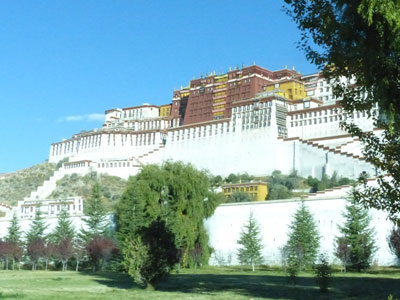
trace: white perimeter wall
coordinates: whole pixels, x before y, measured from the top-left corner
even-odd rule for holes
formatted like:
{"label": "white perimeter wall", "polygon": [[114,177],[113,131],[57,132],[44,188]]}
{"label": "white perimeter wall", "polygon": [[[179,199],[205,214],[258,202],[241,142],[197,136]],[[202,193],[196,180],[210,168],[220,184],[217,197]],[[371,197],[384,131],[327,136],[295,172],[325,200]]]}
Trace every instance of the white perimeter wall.
{"label": "white perimeter wall", "polygon": [[[245,225],[251,212],[259,224],[261,229],[262,241],[264,246],[263,255],[266,264],[271,265],[281,265],[281,259],[280,248],[284,246],[287,241],[288,227],[292,220],[292,217],[300,204],[300,200],[295,201],[291,200],[282,200],[280,201],[270,201],[251,203],[225,204],[219,206],[212,217],[206,221],[206,225],[209,231],[211,245],[217,253],[226,259],[231,254],[233,259],[231,264],[238,264],[237,257],[237,250],[239,246],[236,241],[240,238],[241,228]],[[333,256],[334,246],[334,237],[340,235],[338,228],[338,224],[343,225],[344,221],[342,214],[345,208],[346,200],[342,199],[325,199],[323,200],[306,200],[306,204],[313,214],[319,229],[321,240],[321,251],[325,253],[329,256],[330,262],[341,263]],[[386,220],[386,214],[380,211],[373,210],[369,211],[372,217],[371,225],[375,230],[378,249],[374,257],[374,261],[380,265],[395,265],[397,262],[396,258],[390,251],[386,239],[392,227],[391,221]],[[213,257],[210,261],[211,264],[218,264]]]}
{"label": "white perimeter wall", "polygon": [[[243,226],[247,221],[251,211],[260,225],[264,247],[263,254],[267,265],[280,265],[281,257],[279,249],[287,242],[288,227],[296,210],[300,204],[300,201],[290,200],[282,200],[280,201],[272,201],[234,204],[224,204],[219,206],[212,217],[206,220],[206,226],[209,232],[211,245],[217,253],[226,257],[231,254],[233,259],[232,264],[238,264],[236,256],[238,247],[237,243]],[[343,224],[344,219],[341,214],[346,204],[346,200],[340,199],[325,199],[323,200],[307,200],[306,204],[313,214],[318,225],[321,238],[321,250],[329,255],[330,261],[339,263],[333,255],[334,243],[334,238],[339,235],[337,224]],[[371,210],[372,220],[371,224],[376,233],[376,242],[379,247],[374,259],[378,265],[395,265],[397,261],[395,256],[389,250],[386,239],[392,226],[390,222],[386,220],[386,214],[380,211]],[[0,238],[4,237],[10,224],[8,220],[0,220]],[[57,223],[57,218],[46,218],[49,233]],[[20,220],[21,227],[24,232],[28,232],[31,220]],[[76,229],[80,229],[82,225],[81,217],[71,217]],[[210,264],[216,264],[215,258],[211,257]]]}

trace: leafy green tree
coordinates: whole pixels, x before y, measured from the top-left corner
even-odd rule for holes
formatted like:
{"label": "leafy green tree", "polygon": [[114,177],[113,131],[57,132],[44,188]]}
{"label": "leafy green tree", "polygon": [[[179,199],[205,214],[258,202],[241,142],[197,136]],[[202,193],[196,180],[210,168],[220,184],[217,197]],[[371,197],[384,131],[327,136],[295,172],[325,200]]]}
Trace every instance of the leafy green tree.
{"label": "leafy green tree", "polygon": [[225,182],[228,183],[235,183],[239,182],[239,180],[238,176],[232,173],[231,174],[230,173],[226,179],[225,177]]}
{"label": "leafy green tree", "polygon": [[397,259],[400,260],[400,227],[396,226],[397,227],[393,227],[388,237],[388,244],[391,251],[395,256],[396,254]]}
{"label": "leafy green tree", "polygon": [[311,213],[303,201],[298,209],[295,213],[292,221],[289,227],[289,238],[286,246],[288,250],[288,262],[289,268],[294,266],[300,270],[312,266],[316,259],[318,253],[320,236],[314,219]]}
{"label": "leafy green tree", "polygon": [[254,218],[252,213],[250,213],[249,218],[247,223],[242,230],[240,235],[240,239],[236,242],[242,247],[238,249],[238,258],[241,264],[248,264],[252,266],[252,271],[255,272],[255,265],[260,264],[263,260],[261,252],[263,248],[262,241],[260,234],[260,229],[258,224]]}
{"label": "leafy green tree", "polygon": [[249,202],[254,201],[254,197],[247,193],[242,191],[238,191],[231,194],[228,198],[226,202],[228,203],[245,202]]}
{"label": "leafy green tree", "polygon": [[82,219],[86,226],[81,229],[81,237],[84,241],[88,242],[96,236],[100,236],[105,234],[109,226],[109,222],[107,220],[107,211],[103,199],[103,197],[100,185],[97,182],[92,186],[89,198],[85,201],[84,206],[84,213],[86,217]]}
{"label": "leafy green tree", "polygon": [[[200,264],[207,264],[210,254],[207,232],[204,227],[204,219],[211,216],[218,204],[222,202],[222,195],[215,193],[211,187],[208,174],[197,170],[189,164],[167,162],[160,166],[150,165],[143,167],[140,173],[129,179],[126,189],[116,209],[117,236],[122,246],[127,245],[126,241],[132,242],[137,240],[144,228],[148,228],[154,221],[159,220],[165,222],[166,228],[174,234],[176,249],[181,249],[182,257],[182,265],[187,266],[193,266],[198,257],[194,260],[193,251],[200,246],[201,250]],[[124,261],[132,258],[124,257]],[[127,253],[124,248],[121,253]]]}
{"label": "leafy green tree", "polygon": [[[398,102],[400,98],[400,23],[400,2],[395,0],[380,1],[376,0],[323,0],[319,1],[297,0],[284,0],[288,4],[287,12],[297,24],[302,33],[302,38],[299,45],[305,52],[307,58],[318,66],[323,71],[324,75],[331,83],[335,97],[341,99],[341,104],[350,118],[341,125],[354,136],[358,136],[364,147],[363,154],[366,161],[377,167],[378,176],[378,185],[369,187],[364,180],[365,188],[355,192],[355,198],[375,208],[388,211],[392,220],[396,220],[397,214],[400,210],[400,141],[400,106]],[[352,120],[353,111],[361,111],[366,113],[373,119],[375,127],[383,129],[382,133],[377,135],[373,132],[363,132]],[[344,78],[351,79],[351,85],[342,84]]]}
{"label": "leafy green tree", "polygon": [[[348,258],[348,268],[359,272],[366,269],[370,266],[373,256],[376,250],[374,239],[374,230],[370,226],[370,217],[368,211],[352,197],[351,197],[343,215],[345,219],[344,225],[338,227],[342,235],[336,239],[336,243],[337,247],[341,245],[340,239],[346,240],[349,253]],[[339,259],[342,258],[338,256],[339,250],[338,247],[335,252]]]}
{"label": "leafy green tree", "polygon": [[124,241],[124,245],[122,251],[124,258],[123,263],[128,273],[137,283],[141,284],[148,289],[155,289],[158,282],[167,276],[179,260],[178,254],[178,250],[175,244],[175,236],[167,227],[164,221],[157,219],[147,226],[139,229],[136,238],[130,237]]}

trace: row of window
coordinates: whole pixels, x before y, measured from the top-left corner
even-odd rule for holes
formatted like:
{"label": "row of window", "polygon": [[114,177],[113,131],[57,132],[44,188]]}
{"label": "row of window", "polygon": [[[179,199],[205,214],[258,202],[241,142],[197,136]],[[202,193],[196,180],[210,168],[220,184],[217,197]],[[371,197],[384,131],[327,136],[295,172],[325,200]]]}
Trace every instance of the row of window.
{"label": "row of window", "polygon": [[256,191],[258,190],[258,186],[250,186],[245,187],[237,187],[225,188],[223,189],[224,193],[228,193],[240,191]]}

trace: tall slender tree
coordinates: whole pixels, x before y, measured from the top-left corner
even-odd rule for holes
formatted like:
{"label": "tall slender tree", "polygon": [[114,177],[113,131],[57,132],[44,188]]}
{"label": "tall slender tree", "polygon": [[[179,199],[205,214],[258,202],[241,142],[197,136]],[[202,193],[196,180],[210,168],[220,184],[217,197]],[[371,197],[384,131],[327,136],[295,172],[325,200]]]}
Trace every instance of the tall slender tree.
{"label": "tall slender tree", "polygon": [[238,258],[241,264],[248,264],[252,266],[252,271],[255,272],[255,265],[260,264],[263,260],[261,252],[263,248],[262,241],[260,235],[260,229],[258,224],[254,218],[252,212],[251,212],[247,223],[242,230],[240,235],[240,239],[236,242],[242,246],[238,250]]}
{"label": "tall slender tree", "polygon": [[[371,219],[367,210],[352,197],[351,196],[343,214],[346,223],[342,226],[338,226],[342,236],[336,238],[336,245],[343,247],[340,242],[341,239],[346,241],[349,254],[348,255],[348,268],[357,271],[362,271],[369,268],[374,254],[377,248],[376,248],[374,240],[374,231],[370,226]],[[340,249],[336,248],[336,255],[340,254]]]}
{"label": "tall slender tree", "polygon": [[104,203],[102,191],[100,185],[96,182],[92,187],[89,198],[85,201],[84,208],[84,213],[86,217],[82,219],[87,227],[81,229],[81,237],[84,241],[88,242],[96,236],[101,236],[105,234],[109,223],[107,220],[107,211]]}
{"label": "tall slender tree", "polygon": [[66,208],[66,205],[62,205],[62,209],[58,215],[58,222],[52,234],[52,240],[54,244],[54,254],[57,259],[62,263],[62,269],[63,271],[67,269],[67,264],[69,260],[73,255],[74,245],[73,243],[75,234],[75,229],[73,225],[68,212]]}
{"label": "tall slender tree", "polygon": [[31,224],[28,232],[26,235],[27,253],[31,261],[32,265],[32,270],[36,270],[38,262],[41,258],[45,256],[46,252],[46,243],[47,237],[45,233],[47,226],[42,216],[42,213],[40,209],[40,205],[37,205],[35,211],[35,215],[34,219]]}
{"label": "tall slender tree", "polygon": [[303,201],[294,215],[293,220],[289,227],[289,239],[287,243],[288,255],[288,264],[290,268],[294,266],[300,270],[313,265],[317,257],[319,246],[319,242],[320,238],[317,226],[313,216]]}
{"label": "tall slender tree", "polygon": [[9,243],[11,251],[12,263],[12,268],[14,271],[16,261],[20,261],[21,255],[23,251],[22,242],[21,240],[22,236],[21,228],[19,223],[17,214],[14,212],[10,225],[8,229],[8,233],[6,237],[6,242]]}

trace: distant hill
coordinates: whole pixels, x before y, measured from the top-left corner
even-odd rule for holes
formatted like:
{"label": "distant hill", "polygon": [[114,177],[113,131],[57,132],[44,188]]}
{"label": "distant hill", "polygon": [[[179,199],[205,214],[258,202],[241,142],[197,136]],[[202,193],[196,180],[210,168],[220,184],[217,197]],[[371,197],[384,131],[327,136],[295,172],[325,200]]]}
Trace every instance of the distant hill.
{"label": "distant hill", "polygon": [[77,174],[67,175],[61,179],[57,181],[57,186],[53,193],[47,198],[54,199],[67,197],[74,196],[80,196],[85,199],[89,197],[91,188],[97,180],[102,188],[106,204],[111,211],[124,191],[126,186],[127,181],[121,178],[116,176],[112,176],[104,174],[99,174],[95,172],[91,172],[91,173],[81,176]]}
{"label": "distant hill", "polygon": [[54,173],[57,164],[44,162],[25,169],[11,173],[5,174],[0,174],[0,202],[11,205],[16,205],[18,200],[23,200],[24,197],[28,197],[32,191],[35,191],[46,180]]}

